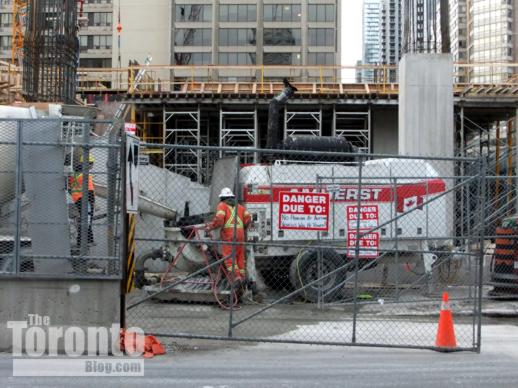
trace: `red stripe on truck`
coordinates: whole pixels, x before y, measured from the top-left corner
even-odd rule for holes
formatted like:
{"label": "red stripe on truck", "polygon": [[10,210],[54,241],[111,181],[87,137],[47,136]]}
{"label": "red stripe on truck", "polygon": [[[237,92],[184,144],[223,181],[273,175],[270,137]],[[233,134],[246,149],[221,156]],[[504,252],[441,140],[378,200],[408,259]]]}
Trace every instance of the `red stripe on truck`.
{"label": "red stripe on truck", "polygon": [[[359,194],[361,201],[374,202],[393,202],[397,199],[399,212],[406,206],[420,206],[423,202],[423,198],[429,195],[439,194],[445,192],[446,188],[445,182],[441,179],[430,179],[425,181],[397,185],[396,191],[391,185],[367,185],[363,186],[359,189],[357,185],[336,185],[336,189],[331,195],[331,202],[357,202]],[[315,185],[293,186],[272,186],[261,185],[253,187],[245,186],[243,190],[243,198],[245,203],[262,203],[279,202],[279,193],[288,191],[293,192],[328,192],[325,186],[321,188]]]}

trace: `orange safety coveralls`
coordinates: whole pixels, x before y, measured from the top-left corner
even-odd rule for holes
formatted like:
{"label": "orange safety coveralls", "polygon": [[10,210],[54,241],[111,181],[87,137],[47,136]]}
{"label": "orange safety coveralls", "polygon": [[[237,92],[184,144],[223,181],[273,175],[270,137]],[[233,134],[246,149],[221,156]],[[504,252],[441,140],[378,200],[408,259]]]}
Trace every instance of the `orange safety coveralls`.
{"label": "orange safety coveralls", "polygon": [[[83,174],[81,173],[79,174],[75,174],[69,177],[69,186],[72,199],[74,203],[78,202],[82,198],[83,192],[82,194]],[[94,189],[93,178],[91,174],[88,174],[88,191],[93,193]]]}
{"label": "orange safety coveralls", "polygon": [[[251,214],[241,205],[237,204],[237,224],[236,226],[235,207],[230,205],[223,201],[218,204],[215,216],[208,226],[211,229],[221,228],[220,235],[221,241],[234,241],[234,230],[236,235],[235,240],[236,243],[245,243],[245,230],[249,225],[251,221]],[[236,253],[236,265],[234,268],[235,277],[241,280],[245,280],[246,269],[245,254],[245,248],[244,244],[235,245]],[[221,254],[227,259],[224,260],[225,266],[228,272],[232,272],[232,261],[233,245],[222,244]]]}

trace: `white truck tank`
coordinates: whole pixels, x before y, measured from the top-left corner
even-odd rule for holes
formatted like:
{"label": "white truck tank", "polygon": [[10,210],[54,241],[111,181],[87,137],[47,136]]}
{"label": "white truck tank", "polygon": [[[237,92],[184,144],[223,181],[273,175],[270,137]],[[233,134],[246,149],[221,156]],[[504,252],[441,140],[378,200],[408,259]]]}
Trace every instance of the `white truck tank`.
{"label": "white truck tank", "polygon": [[[360,196],[362,208],[370,205],[378,215],[375,226],[388,223],[379,229],[380,249],[392,247],[394,239],[397,233],[400,249],[411,250],[428,249],[419,242],[429,242],[450,235],[452,215],[447,206],[447,196],[440,197],[425,206],[419,206],[445,192],[446,184],[430,164],[424,161],[396,159],[381,159],[365,162],[362,171],[362,186],[358,192],[358,166],[334,164],[306,164],[276,163],[270,166],[249,166],[242,169],[240,176],[240,181],[243,188],[243,203],[255,218],[255,229],[249,233],[249,237],[259,242],[272,241],[276,243],[286,242],[286,247],[278,247],[266,246],[256,253],[256,257],[270,257],[296,254],[301,248],[290,249],[289,244],[297,242],[304,244],[319,241],[340,242],[345,245],[350,227],[356,223],[347,222],[347,215],[351,208],[356,208]],[[329,192],[330,196],[329,227],[328,231],[318,233],[312,230],[281,230],[279,223],[280,211],[279,198],[280,192]],[[402,217],[397,224],[391,220],[409,210],[412,206],[419,208]]]}

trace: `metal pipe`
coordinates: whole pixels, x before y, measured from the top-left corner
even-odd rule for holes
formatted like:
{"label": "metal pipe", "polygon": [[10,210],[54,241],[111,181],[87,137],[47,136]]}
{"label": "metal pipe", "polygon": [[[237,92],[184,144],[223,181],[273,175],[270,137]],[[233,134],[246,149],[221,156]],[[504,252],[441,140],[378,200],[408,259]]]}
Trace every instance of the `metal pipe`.
{"label": "metal pipe", "polygon": [[[177,216],[177,211],[169,207],[147,197],[139,194],[139,206],[138,210],[143,213],[152,215],[160,218],[167,219],[173,219]],[[97,183],[94,183],[95,190],[97,195],[102,198],[108,198],[108,187]]]}

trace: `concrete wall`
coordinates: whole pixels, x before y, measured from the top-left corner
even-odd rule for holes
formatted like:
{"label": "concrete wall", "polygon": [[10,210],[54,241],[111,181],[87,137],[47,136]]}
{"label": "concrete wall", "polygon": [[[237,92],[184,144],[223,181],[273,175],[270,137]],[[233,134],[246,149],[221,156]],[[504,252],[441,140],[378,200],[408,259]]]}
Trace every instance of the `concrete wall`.
{"label": "concrete wall", "polygon": [[386,154],[398,154],[398,113],[397,106],[393,107],[390,107],[377,109],[373,109],[371,115],[371,129],[372,149],[373,153]]}
{"label": "concrete wall", "polygon": [[453,63],[451,55],[445,54],[406,54],[400,62],[399,126],[399,153],[403,155],[436,156],[453,156],[454,150],[454,121],[453,82]]}
{"label": "concrete wall", "polygon": [[3,279],[0,283],[0,351],[10,351],[12,344],[12,330],[7,328],[7,321],[26,321],[29,314],[37,314],[50,317],[50,326],[63,326],[65,331],[69,326],[89,327],[105,327],[110,328],[112,324],[120,322],[119,290],[120,281],[70,280],[39,280]]}

